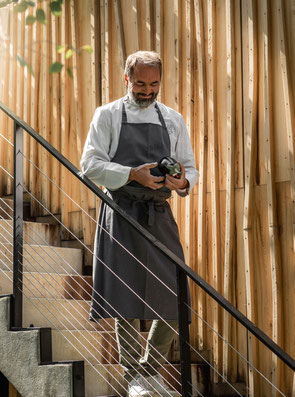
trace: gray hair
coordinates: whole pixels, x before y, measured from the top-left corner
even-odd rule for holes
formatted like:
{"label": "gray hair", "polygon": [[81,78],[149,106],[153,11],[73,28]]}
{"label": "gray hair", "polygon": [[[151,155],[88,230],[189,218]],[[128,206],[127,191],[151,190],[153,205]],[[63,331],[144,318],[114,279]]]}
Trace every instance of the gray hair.
{"label": "gray hair", "polygon": [[136,64],[142,64],[146,66],[157,67],[158,67],[160,72],[160,76],[161,78],[162,70],[162,63],[160,57],[156,52],[150,51],[139,51],[129,55],[126,61],[125,68],[125,73],[128,77],[129,78],[131,77],[134,71]]}

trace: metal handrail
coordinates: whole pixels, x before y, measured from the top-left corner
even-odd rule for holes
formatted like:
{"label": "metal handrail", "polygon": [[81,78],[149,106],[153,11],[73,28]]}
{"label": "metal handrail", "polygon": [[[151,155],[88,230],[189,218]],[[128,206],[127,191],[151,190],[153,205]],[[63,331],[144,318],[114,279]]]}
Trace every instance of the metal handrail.
{"label": "metal handrail", "polygon": [[[23,129],[40,144],[64,166],[78,179],[97,196],[117,213],[130,225],[163,254],[170,259],[177,269],[178,281],[178,303],[182,310],[179,310],[180,333],[180,343],[182,371],[187,373],[188,379],[190,376],[189,362],[190,364],[189,353],[189,347],[187,341],[189,340],[188,327],[188,311],[186,303],[186,275],[192,280],[229,313],[250,332],[284,362],[290,368],[295,372],[295,360],[261,330],[208,283],[197,274],[170,250],[143,227],[135,220],[127,214],[96,185],[85,176],[82,176],[80,171],[67,159],[23,120],[0,101],[0,109],[6,113],[14,121],[15,127],[15,133],[19,127]],[[16,183],[16,189],[20,184]]]}

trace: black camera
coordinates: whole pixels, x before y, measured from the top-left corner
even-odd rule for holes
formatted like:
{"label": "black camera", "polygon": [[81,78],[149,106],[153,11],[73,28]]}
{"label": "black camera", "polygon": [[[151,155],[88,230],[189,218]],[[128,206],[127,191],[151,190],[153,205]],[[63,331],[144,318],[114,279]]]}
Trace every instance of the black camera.
{"label": "black camera", "polygon": [[170,175],[178,179],[179,179],[182,173],[181,170],[180,163],[179,163],[174,159],[172,157],[166,156],[167,157],[163,157],[158,163],[158,168],[162,175]]}

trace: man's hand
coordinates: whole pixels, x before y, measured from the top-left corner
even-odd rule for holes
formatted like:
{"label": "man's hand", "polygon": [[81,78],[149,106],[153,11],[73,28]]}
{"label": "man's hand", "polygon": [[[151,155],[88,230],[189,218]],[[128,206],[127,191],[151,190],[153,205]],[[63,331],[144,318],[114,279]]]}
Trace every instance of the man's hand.
{"label": "man's hand", "polygon": [[189,187],[189,183],[187,179],[185,177],[185,169],[183,165],[181,164],[180,163],[181,171],[181,175],[179,179],[169,175],[166,175],[165,184],[165,186],[171,190],[179,190],[184,189]]}
{"label": "man's hand", "polygon": [[153,163],[148,163],[131,169],[129,176],[129,181],[135,181],[139,183],[144,186],[148,187],[154,190],[158,189],[164,186],[164,177],[158,177],[151,175],[150,170],[151,168],[155,168],[158,164],[157,162]]}

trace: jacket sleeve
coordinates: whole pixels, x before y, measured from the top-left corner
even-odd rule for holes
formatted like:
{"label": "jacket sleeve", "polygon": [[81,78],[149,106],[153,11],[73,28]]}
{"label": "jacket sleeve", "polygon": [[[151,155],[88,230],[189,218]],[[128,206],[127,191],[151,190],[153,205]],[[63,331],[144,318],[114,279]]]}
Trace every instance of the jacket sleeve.
{"label": "jacket sleeve", "polygon": [[128,182],[129,174],[131,168],[126,166],[111,162],[109,154],[110,149],[115,132],[112,127],[112,115],[110,110],[102,107],[97,109],[92,120],[84,147],[80,164],[82,172],[82,175],[86,175],[90,179],[96,184],[104,186],[112,190],[117,189],[124,185]]}

